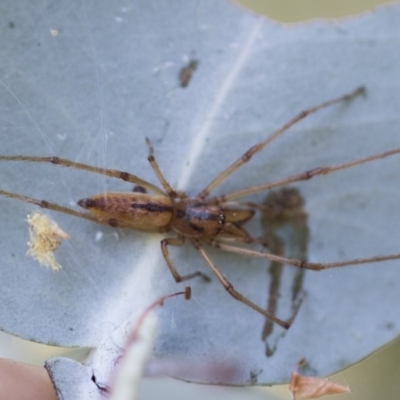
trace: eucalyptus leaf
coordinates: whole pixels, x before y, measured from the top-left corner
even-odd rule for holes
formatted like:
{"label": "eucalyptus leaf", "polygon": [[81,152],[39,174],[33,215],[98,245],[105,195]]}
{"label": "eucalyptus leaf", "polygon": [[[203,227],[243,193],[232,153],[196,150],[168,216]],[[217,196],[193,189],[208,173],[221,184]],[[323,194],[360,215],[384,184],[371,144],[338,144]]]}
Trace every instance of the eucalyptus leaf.
{"label": "eucalyptus leaf", "polygon": [[[363,84],[367,94],[322,111],[301,121],[225,181],[214,193],[222,194],[281,178],[313,168],[340,163],[399,147],[400,37],[398,4],[341,22],[316,22],[286,27],[254,15],[222,0],[75,1],[64,3],[45,1],[40,6],[28,1],[1,3],[0,126],[1,155],[57,156],[105,168],[128,171],[159,186],[147,159],[146,136],[154,143],[156,160],[171,186],[195,196],[230,163],[300,111],[349,92]],[[214,278],[209,284],[197,279],[190,281],[194,297],[190,302],[176,296],[159,309],[160,324],[154,350],[155,361],[187,365],[223,363],[236,365],[240,373],[225,381],[200,374],[197,368],[178,369],[171,374],[188,381],[224,384],[269,384],[288,381],[299,360],[305,357],[309,374],[324,375],[349,366],[396,338],[400,333],[399,261],[304,273],[301,286],[306,295],[294,324],[287,332],[276,325],[263,341],[264,317],[230,297]],[[34,205],[3,197],[1,203],[0,329],[30,340],[61,346],[87,346],[99,349],[89,362],[101,381],[106,382],[124,345],[129,325],[156,298],[182,290],[186,283],[175,283],[159,250],[161,236],[97,225],[68,215],[42,210],[72,237],[55,252],[62,269],[54,273],[26,256],[28,236],[27,215],[37,209]],[[307,258],[314,263],[399,253],[399,155],[382,160],[294,185],[304,197],[309,236]],[[0,188],[78,209],[77,200],[104,191],[131,191],[132,185],[100,175],[49,164],[1,162]],[[262,307],[267,307],[271,276],[267,261],[206,249],[236,288]],[[183,248],[171,248],[171,256],[179,272],[209,271],[189,242]],[[285,265],[278,290],[277,316],[288,320],[292,307],[291,288],[297,271]],[[264,233],[259,214],[246,228],[255,236]],[[182,70],[197,62],[186,87],[182,87]],[[244,199],[263,203],[266,192]]]}

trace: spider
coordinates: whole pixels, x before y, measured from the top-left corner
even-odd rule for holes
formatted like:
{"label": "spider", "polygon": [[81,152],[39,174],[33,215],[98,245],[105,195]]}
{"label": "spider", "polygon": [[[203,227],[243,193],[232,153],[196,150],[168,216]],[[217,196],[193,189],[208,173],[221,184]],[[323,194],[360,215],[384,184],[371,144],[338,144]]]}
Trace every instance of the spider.
{"label": "spider", "polygon": [[[254,203],[236,201],[242,197],[322,175],[328,174],[396,154],[400,153],[399,148],[340,164],[312,169],[274,182],[246,188],[219,196],[209,196],[221,183],[272,141],[281,135],[296,123],[319,110],[341,102],[349,101],[366,90],[362,86],[350,93],[302,111],[262,141],[251,147],[239,158],[219,174],[199,193],[193,197],[189,197],[183,192],[174,190],[164,177],[155,159],[153,147],[149,139],[146,139],[149,151],[148,160],[164,190],[132,174],[116,170],[96,167],[56,157],[18,156],[0,156],[0,161],[19,161],[49,163],[79,169],[120,179],[135,184],[133,192],[109,192],[97,194],[80,200],[76,204],[90,212],[82,212],[43,200],[36,199],[0,189],[0,195],[24,201],[48,209],[116,227],[153,232],[175,232],[177,236],[161,239],[161,249],[166,262],[176,282],[186,281],[195,277],[200,277],[207,281],[209,277],[199,270],[186,275],[179,274],[169,254],[169,246],[182,246],[186,240],[192,244],[216,278],[233,298],[243,303],[288,330],[294,320],[300,306],[303,296],[299,299],[289,320],[284,321],[251,301],[235,289],[228,279],[217,267],[204,248],[203,243],[225,251],[247,256],[257,257],[292,265],[299,268],[313,270],[321,270],[357,264],[363,264],[400,258],[400,253],[396,254],[328,263],[310,263],[303,260],[293,259],[262,251],[255,250],[250,246],[256,243],[263,243],[262,239],[253,238],[242,226],[255,215],[256,210],[263,207]],[[148,190],[154,193],[149,195]]]}

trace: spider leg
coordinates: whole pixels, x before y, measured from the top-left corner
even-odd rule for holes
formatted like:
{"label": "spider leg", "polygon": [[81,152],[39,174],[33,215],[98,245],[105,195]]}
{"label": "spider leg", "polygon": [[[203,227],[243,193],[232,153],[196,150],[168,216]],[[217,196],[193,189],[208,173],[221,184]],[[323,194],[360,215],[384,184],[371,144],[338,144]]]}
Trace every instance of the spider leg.
{"label": "spider leg", "polygon": [[210,279],[207,275],[200,271],[197,271],[193,273],[189,274],[183,276],[178,273],[174,264],[171,259],[168,248],[168,246],[182,246],[184,243],[184,237],[180,237],[176,238],[166,238],[161,241],[161,247],[163,255],[172,274],[176,282],[180,282],[191,279],[195,277],[202,277],[206,281],[210,281]]}
{"label": "spider leg", "polygon": [[50,163],[87,171],[123,180],[146,188],[158,194],[165,195],[163,191],[156,186],[140,178],[135,175],[125,172],[117,170],[110,169],[106,169],[72,161],[71,160],[55,157],[47,157],[25,156],[0,156],[0,161],[24,161],[29,162]]}
{"label": "spider leg", "polygon": [[270,319],[282,327],[286,329],[290,327],[294,320],[297,314],[303,299],[302,297],[297,304],[289,320],[288,321],[284,321],[275,316],[254,303],[247,298],[235,289],[230,281],[226,277],[218,268],[198,242],[193,240],[192,242],[195,248],[197,249],[204,261],[222,285],[231,296],[235,299],[243,303],[266,317]]}
{"label": "spider leg", "polygon": [[214,247],[222,249],[226,251],[247,256],[257,257],[292,265],[299,268],[318,271],[333,268],[377,262],[400,259],[400,253],[383,256],[379,256],[367,258],[360,258],[348,260],[340,262],[322,263],[310,263],[303,260],[289,258],[269,253],[266,253],[241,247],[225,244],[220,241],[214,240],[209,243]]}
{"label": "spider leg", "polygon": [[11,192],[0,190],[0,195],[19,200],[39,206],[39,207],[48,209],[86,219],[91,221],[98,222],[97,218],[87,213],[81,212],[49,202],[48,201],[35,199],[30,197]]}
{"label": "spider leg", "polygon": [[146,138],[146,143],[148,147],[149,151],[148,160],[158,179],[162,185],[165,191],[171,199],[172,198],[184,198],[186,197],[185,193],[179,191],[175,191],[170,185],[162,173],[155,159],[154,154],[154,149],[152,144],[149,138]]}
{"label": "spider leg", "polygon": [[[223,236],[223,234],[221,234],[217,235],[218,241],[220,241],[226,243],[230,243],[234,242],[239,243],[243,243],[251,245],[259,244],[265,247],[269,247],[270,243],[269,244],[269,240],[264,237],[255,238],[248,234],[247,231],[242,228],[240,229],[245,232],[247,235],[243,237],[229,236]],[[212,245],[212,241],[205,241],[208,243]]]}
{"label": "spider leg", "polygon": [[345,95],[310,108],[301,112],[282,126],[282,127],[275,131],[264,140],[253,146],[249,149],[238,159],[215,178],[211,182],[206,188],[199,193],[198,197],[202,199],[206,198],[209,194],[237,169],[251,159],[253,155],[259,152],[267,145],[295,124],[309,115],[319,110],[340,102],[349,100],[356,96],[365,92],[365,87],[360,87],[350,93]]}
{"label": "spider leg", "polygon": [[[252,194],[266,191],[275,188],[284,186],[296,182],[310,179],[316,176],[329,174],[335,172],[380,159],[400,153],[400,148],[395,149],[352,161],[331,166],[320,167],[309,170],[272,183],[249,187],[214,198],[210,200],[210,203],[215,204],[219,204]],[[237,203],[242,204],[255,207],[253,203],[249,202]]]}

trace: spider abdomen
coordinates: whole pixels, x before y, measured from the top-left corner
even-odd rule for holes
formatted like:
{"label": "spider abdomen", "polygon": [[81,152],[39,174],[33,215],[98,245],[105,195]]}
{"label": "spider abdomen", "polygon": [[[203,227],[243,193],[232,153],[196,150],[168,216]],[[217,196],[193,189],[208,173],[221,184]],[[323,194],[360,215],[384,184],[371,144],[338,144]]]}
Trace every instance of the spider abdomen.
{"label": "spider abdomen", "polygon": [[114,219],[128,224],[130,228],[151,231],[161,228],[166,228],[169,224],[173,215],[173,205],[170,197],[159,195],[150,195],[146,193],[130,192],[108,192],[95,195],[78,201],[78,205],[86,209],[95,216],[105,220]]}

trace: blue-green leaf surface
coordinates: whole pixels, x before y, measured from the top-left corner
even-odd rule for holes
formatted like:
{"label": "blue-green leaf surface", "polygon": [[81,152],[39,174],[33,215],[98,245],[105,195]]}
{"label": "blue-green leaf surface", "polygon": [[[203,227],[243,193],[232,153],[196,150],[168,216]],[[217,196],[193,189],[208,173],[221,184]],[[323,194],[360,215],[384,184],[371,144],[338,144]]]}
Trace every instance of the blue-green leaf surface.
{"label": "blue-green leaf surface", "polygon": [[[127,171],[159,184],[147,161],[146,136],[153,141],[157,161],[172,187],[194,195],[242,153],[301,110],[365,85],[367,92],[350,103],[334,106],[302,121],[260,153],[215,191],[220,194],[281,178],[312,168],[340,163],[400,146],[399,91],[400,7],[393,6],[341,22],[316,22],[286,27],[255,16],[223,0],[76,1],[8,2],[1,3],[0,86],[0,154],[59,156],[84,163]],[[189,302],[176,297],[159,310],[160,325],[153,356],[158,360],[182,359],[189,364],[223,362],[236,364],[241,373],[232,380],[215,382],[188,368],[174,375],[186,380],[209,383],[266,384],[287,381],[300,358],[306,358],[310,373],[325,375],[354,363],[395,338],[400,333],[399,261],[305,274],[303,284],[306,296],[296,321],[287,333],[276,325],[266,341],[261,338],[265,318],[230,297],[215,279],[210,283],[192,280],[193,299]],[[1,197],[0,328],[30,340],[59,345],[98,347],[93,366],[105,380],[114,363],[103,369],[104,360],[114,360],[124,343],[125,324],[154,300],[185,287],[174,282],[160,251],[160,236],[102,226],[62,214],[46,211],[71,237],[55,254],[63,269],[55,274],[26,256],[28,229],[25,218],[36,206]],[[399,252],[399,187],[400,156],[394,157],[296,185],[304,198],[310,235],[307,257],[312,262],[341,260]],[[131,190],[131,184],[76,170],[50,165],[4,162],[0,164],[0,188],[76,208],[76,200],[102,191]],[[236,288],[262,307],[267,306],[270,278],[267,261],[208,250],[211,256]],[[181,274],[207,269],[189,242],[182,248],[171,248],[171,256]],[[284,268],[276,313],[283,319],[289,318],[293,269]],[[187,87],[181,88],[178,74],[192,59],[199,62]],[[256,236],[262,233],[259,215],[247,228]],[[264,201],[265,193],[249,197],[249,201]],[[275,350],[272,356],[266,357],[266,346]]]}

